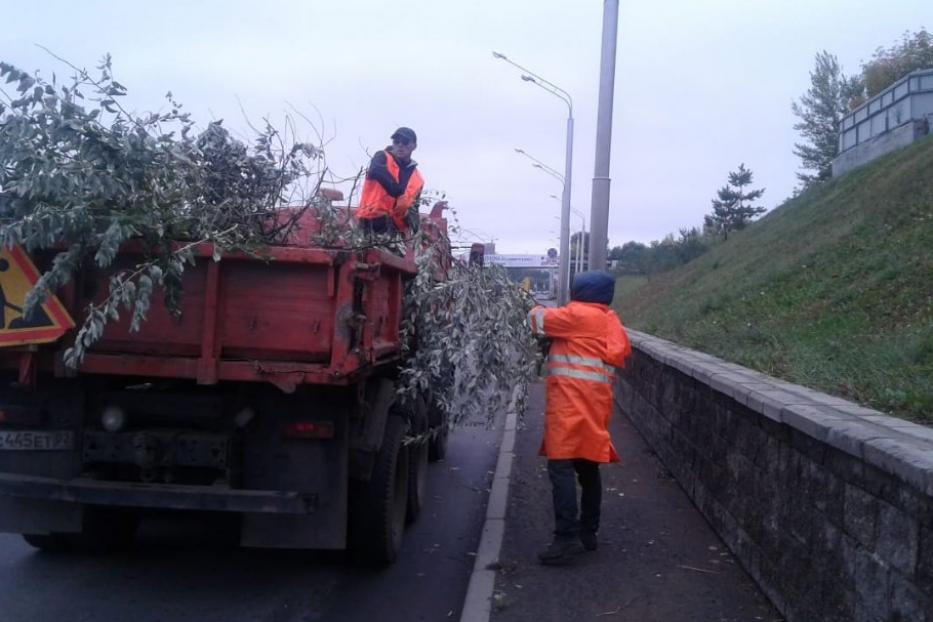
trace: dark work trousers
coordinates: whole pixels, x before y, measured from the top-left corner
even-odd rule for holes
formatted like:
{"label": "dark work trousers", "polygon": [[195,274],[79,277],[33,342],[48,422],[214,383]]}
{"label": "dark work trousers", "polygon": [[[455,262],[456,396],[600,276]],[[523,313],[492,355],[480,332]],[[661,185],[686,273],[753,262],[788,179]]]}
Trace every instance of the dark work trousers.
{"label": "dark work trousers", "polygon": [[[548,471],[552,486],[553,502],[555,513],[555,537],[559,539],[576,538],[581,530],[596,534],[599,527],[602,489],[598,463],[584,459],[548,460]],[[577,499],[577,488],[575,479],[578,479],[582,490],[579,514]]]}
{"label": "dark work trousers", "polygon": [[369,219],[360,219],[360,226],[366,231],[371,234],[394,234],[397,230],[393,221],[389,216],[378,216],[380,217]]}

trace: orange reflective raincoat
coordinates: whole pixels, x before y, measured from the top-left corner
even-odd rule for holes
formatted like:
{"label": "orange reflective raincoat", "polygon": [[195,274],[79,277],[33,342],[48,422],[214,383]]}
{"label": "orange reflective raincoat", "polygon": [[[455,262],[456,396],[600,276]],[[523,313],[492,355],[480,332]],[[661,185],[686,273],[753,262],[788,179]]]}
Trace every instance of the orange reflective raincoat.
{"label": "orange reflective raincoat", "polygon": [[529,314],[532,330],[538,335],[552,339],[547,365],[548,372],[546,397],[545,434],[540,453],[553,460],[582,458],[595,462],[615,462],[619,460],[607,429],[612,409],[612,389],[616,368],[621,368],[631,353],[629,341],[618,316],[605,304],[573,301],[561,308],[535,307]]}

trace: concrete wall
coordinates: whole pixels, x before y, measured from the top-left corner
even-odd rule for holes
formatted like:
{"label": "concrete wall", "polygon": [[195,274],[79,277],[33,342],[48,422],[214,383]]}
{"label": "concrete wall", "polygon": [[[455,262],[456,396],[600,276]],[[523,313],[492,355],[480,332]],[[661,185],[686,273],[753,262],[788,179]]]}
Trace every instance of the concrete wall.
{"label": "concrete wall", "polygon": [[634,357],[617,379],[616,401],[765,593],[791,622],[840,622],[867,621],[933,622],[933,431],[836,398],[778,380],[632,330]]}
{"label": "concrete wall", "polygon": [[873,139],[868,142],[860,144],[840,154],[832,163],[832,176],[836,177],[853,169],[868,163],[881,156],[907,146],[928,133],[930,124],[928,120],[918,120],[906,123]]}

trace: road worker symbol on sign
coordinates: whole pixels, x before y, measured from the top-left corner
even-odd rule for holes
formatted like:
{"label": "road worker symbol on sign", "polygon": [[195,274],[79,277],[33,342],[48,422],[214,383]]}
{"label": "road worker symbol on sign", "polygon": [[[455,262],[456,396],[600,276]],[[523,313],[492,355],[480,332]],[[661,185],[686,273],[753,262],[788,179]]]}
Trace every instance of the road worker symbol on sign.
{"label": "road worker symbol on sign", "polygon": [[74,326],[74,322],[58,299],[53,295],[28,315],[24,315],[24,304],[26,295],[39,278],[39,272],[21,247],[15,245],[12,249],[3,248],[0,252],[0,347],[5,346],[50,342],[57,339]]}

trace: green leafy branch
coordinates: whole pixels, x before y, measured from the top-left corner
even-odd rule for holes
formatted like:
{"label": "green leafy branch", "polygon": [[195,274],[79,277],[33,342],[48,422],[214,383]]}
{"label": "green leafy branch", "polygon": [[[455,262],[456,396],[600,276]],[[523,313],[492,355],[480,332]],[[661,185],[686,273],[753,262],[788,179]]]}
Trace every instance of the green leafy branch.
{"label": "green leafy branch", "polygon": [[281,132],[266,119],[250,145],[233,138],[220,120],[201,130],[170,92],[166,95],[167,109],[153,113],[131,114],[121,102],[128,90],[113,78],[110,56],[105,56],[94,75],[52,54],[74,72],[71,79],[60,85],[54,73],[50,81],[0,62],[0,78],[16,89],[0,106],[0,244],[9,247],[20,243],[27,251],[48,250],[55,254],[24,302],[26,314],[64,285],[89,261],[105,271],[112,265],[120,248],[132,239],[145,253],[137,269],[112,275],[107,298],[88,307],[74,346],[67,352],[69,364],[78,365],[85,350],[100,337],[107,322],[118,318],[118,307],[133,307],[132,331],[144,320],[156,284],[162,289],[167,309],[178,314],[184,268],[193,263],[190,248],[208,241],[215,246],[215,261],[226,252],[260,253],[266,245],[286,242],[307,209],[317,209],[328,202],[317,194],[327,166],[322,147],[296,140],[296,130],[288,117]]}
{"label": "green leafy branch", "polygon": [[430,389],[436,404],[447,414],[448,420],[453,425],[463,423],[469,413],[484,413],[488,424],[499,413],[512,409],[523,416],[529,385],[537,379],[540,349],[527,321],[527,313],[534,304],[500,267],[483,268],[452,263],[447,268],[443,258],[451,252],[447,237],[419,234],[416,246],[417,276],[408,284],[402,334],[407,356],[400,372],[400,395],[405,399],[412,399]]}

